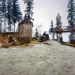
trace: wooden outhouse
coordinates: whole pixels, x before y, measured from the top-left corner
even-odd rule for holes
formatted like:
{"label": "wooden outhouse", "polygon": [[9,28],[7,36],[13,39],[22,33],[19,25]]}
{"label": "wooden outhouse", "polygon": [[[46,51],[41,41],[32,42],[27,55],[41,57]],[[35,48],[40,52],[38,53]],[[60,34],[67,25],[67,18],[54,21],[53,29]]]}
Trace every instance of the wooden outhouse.
{"label": "wooden outhouse", "polygon": [[26,20],[22,20],[22,21],[18,26],[18,31],[20,36],[23,36],[28,38],[32,38],[32,32],[33,22],[30,22],[32,21],[28,19]]}

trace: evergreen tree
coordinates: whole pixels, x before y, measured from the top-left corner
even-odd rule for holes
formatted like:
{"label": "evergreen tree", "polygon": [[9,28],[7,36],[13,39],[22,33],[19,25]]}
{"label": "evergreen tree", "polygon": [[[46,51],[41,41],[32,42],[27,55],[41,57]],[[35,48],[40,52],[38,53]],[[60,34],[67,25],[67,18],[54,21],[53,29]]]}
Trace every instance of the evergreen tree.
{"label": "evergreen tree", "polygon": [[[58,13],[56,17],[56,28],[59,28],[57,29],[62,28],[62,26],[61,17],[59,13]],[[57,40],[59,40],[60,36],[60,34],[62,38],[62,33],[58,33],[57,31]]]}
{"label": "evergreen tree", "polygon": [[0,3],[0,34],[2,31],[2,27],[3,17],[1,5]]}
{"label": "evergreen tree", "polygon": [[[68,16],[67,17],[69,25],[69,28],[73,29],[75,25],[74,26],[75,14],[75,5],[74,0],[68,0],[68,7],[67,5],[68,9]],[[70,43],[75,42],[74,35],[75,37],[75,32],[70,32],[69,39],[69,41],[72,42]]]}
{"label": "evergreen tree", "polygon": [[[22,17],[22,13],[21,13],[19,5],[18,0],[0,0],[0,1],[2,4],[1,8],[2,6],[2,12],[4,15],[4,22],[6,18],[8,22],[8,31],[11,32],[12,31],[12,27],[14,24],[14,33],[15,31],[15,23],[19,22],[20,21]],[[6,28],[7,27],[3,28],[6,29]],[[6,26],[6,25],[5,24],[5,26]]]}
{"label": "evergreen tree", "polygon": [[61,18],[60,14],[58,13],[56,17],[56,26],[57,28],[61,28],[62,25]]}
{"label": "evergreen tree", "polygon": [[8,3],[7,6],[7,13],[8,25],[9,25],[8,29],[11,33],[12,29],[12,25],[14,25],[14,33],[15,31],[15,24],[21,20],[22,18],[22,13],[21,13],[19,5],[18,0],[15,0],[11,1],[13,0],[8,0],[7,3]]}
{"label": "evergreen tree", "polygon": [[50,27],[52,28],[49,29],[49,33],[53,33],[53,20],[51,20],[51,24]]}
{"label": "evergreen tree", "polygon": [[68,0],[68,7],[67,5],[68,9],[68,16],[67,17],[70,28],[74,28],[74,24],[75,16],[75,5],[74,0]]}
{"label": "evergreen tree", "polygon": [[0,15],[0,33],[2,33],[2,25],[3,19],[2,21],[1,12]]}
{"label": "evergreen tree", "polygon": [[7,2],[7,16],[6,16],[8,20],[8,31],[11,32],[12,30],[12,2],[13,1],[9,0]]}
{"label": "evergreen tree", "polygon": [[0,0],[1,4],[1,11],[4,18],[4,32],[6,32],[6,0]]}
{"label": "evergreen tree", "polygon": [[52,32],[52,37],[54,40],[54,35],[53,24],[53,20],[51,20],[51,23],[49,31],[50,35]]}
{"label": "evergreen tree", "polygon": [[32,16],[33,14],[33,10],[32,12],[33,6],[33,0],[23,0],[27,7],[26,8],[25,13],[26,11],[25,17],[26,15],[26,19],[32,19],[33,20]]}
{"label": "evergreen tree", "polygon": [[12,11],[12,20],[14,24],[14,33],[15,31],[15,23],[18,22],[22,19],[22,14],[20,10],[20,6],[19,5],[18,0],[13,0],[13,4]]}
{"label": "evergreen tree", "polygon": [[35,38],[38,39],[39,38],[39,34],[37,29],[36,27],[35,34]]}

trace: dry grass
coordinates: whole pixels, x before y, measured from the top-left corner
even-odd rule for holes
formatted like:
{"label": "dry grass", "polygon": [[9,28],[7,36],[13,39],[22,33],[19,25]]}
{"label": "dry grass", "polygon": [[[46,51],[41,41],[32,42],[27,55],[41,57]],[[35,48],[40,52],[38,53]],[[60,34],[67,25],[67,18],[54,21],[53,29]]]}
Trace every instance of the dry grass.
{"label": "dry grass", "polygon": [[8,48],[8,47],[21,46],[29,46],[35,43],[37,40],[33,40],[33,39],[29,42],[31,43],[25,43],[21,44],[21,42],[16,41],[15,43],[14,41],[9,43],[8,40],[8,35],[2,34],[0,34],[0,47]]}
{"label": "dry grass", "polygon": [[69,43],[63,42],[62,45],[73,47],[75,48],[75,43]]}

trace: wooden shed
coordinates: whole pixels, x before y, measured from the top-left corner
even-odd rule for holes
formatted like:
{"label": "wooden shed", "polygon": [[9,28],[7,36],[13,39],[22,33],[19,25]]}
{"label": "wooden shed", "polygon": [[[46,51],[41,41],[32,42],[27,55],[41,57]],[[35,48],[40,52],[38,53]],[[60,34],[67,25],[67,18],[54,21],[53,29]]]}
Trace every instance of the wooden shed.
{"label": "wooden shed", "polygon": [[30,22],[32,21],[28,19],[26,20],[22,20],[22,22],[20,22],[19,26],[18,24],[18,29],[19,35],[24,37],[31,38],[32,38],[32,32],[33,22]]}

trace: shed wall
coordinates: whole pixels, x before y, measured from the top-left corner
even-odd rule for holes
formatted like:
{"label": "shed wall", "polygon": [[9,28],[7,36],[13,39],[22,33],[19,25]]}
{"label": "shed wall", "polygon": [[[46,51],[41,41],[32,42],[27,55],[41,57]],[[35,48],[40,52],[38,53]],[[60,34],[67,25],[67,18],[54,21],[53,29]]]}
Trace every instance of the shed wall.
{"label": "shed wall", "polygon": [[21,36],[32,38],[32,23],[24,23],[26,24],[19,25],[18,29],[20,30],[18,30],[20,35]]}

